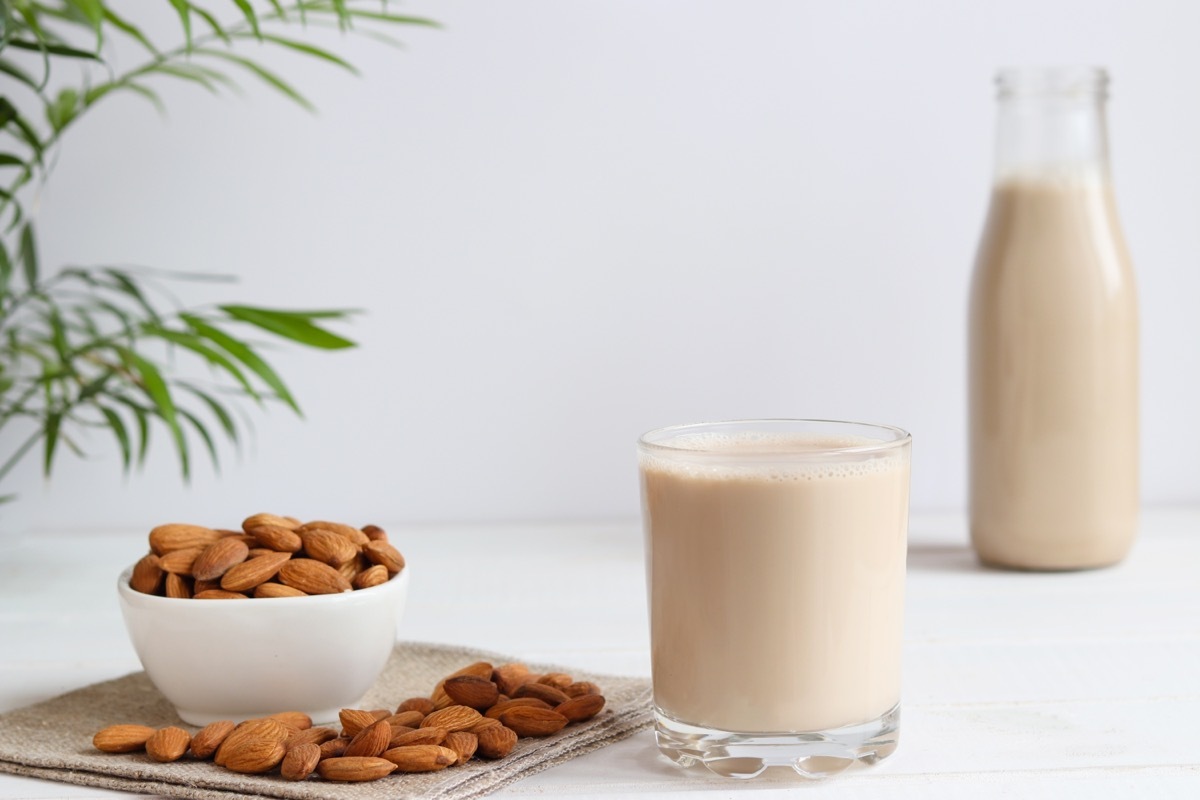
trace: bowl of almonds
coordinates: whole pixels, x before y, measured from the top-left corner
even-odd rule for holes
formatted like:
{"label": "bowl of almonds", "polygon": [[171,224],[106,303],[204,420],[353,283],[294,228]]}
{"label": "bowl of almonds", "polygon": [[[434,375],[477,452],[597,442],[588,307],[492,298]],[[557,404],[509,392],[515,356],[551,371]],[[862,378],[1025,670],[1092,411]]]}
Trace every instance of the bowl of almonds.
{"label": "bowl of almonds", "polygon": [[407,597],[409,571],[400,552],[378,526],[359,527],[328,521],[303,522],[291,517],[255,513],[236,530],[175,523],[157,526],[149,534],[150,552],[121,574],[118,584],[120,604],[130,638],[148,676],[185,722],[201,726],[217,720],[241,720],[269,715],[282,709],[294,709],[320,721],[338,720],[339,709],[354,706],[378,678],[395,645],[397,625]]}

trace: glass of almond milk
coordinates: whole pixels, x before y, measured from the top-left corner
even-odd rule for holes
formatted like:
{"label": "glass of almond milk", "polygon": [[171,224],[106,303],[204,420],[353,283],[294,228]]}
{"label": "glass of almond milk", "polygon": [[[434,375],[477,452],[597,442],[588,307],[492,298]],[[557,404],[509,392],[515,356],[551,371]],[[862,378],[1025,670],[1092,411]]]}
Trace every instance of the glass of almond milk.
{"label": "glass of almond milk", "polygon": [[770,766],[789,766],[808,778],[833,774],[857,761],[872,763],[893,753],[897,743],[911,436],[895,427],[820,420],[752,420],[677,426],[646,433],[638,442],[645,533],[656,732],[658,749],[678,765],[702,764],[725,777],[753,778]]}

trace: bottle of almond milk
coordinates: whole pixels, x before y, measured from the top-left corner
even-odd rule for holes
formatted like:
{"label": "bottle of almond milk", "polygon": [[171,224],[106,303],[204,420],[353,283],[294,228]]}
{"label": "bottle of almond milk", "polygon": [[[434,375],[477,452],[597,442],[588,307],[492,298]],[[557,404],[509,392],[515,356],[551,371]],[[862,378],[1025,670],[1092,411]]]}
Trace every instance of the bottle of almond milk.
{"label": "bottle of almond milk", "polygon": [[1109,172],[1105,112],[1107,77],[1102,69],[1003,70],[997,78],[999,104],[995,183],[972,281],[969,328],[970,520],[972,544],[983,563],[1019,569],[1058,570],[1100,567],[1121,561],[1134,541],[1138,517],[1138,316],[1133,272],[1118,218]]}

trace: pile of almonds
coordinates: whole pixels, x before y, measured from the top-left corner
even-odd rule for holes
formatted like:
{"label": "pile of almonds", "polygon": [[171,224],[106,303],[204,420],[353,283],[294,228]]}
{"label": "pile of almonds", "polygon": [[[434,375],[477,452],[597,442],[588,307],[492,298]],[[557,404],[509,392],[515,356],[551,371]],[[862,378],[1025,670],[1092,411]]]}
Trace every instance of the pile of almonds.
{"label": "pile of almonds", "polygon": [[404,557],[388,540],[385,530],[371,524],[361,529],[341,523],[325,521],[302,522],[295,518],[262,513],[244,519],[241,530],[212,529],[195,525],[173,523],[157,526],[149,533],[150,552],[135,564],[129,583],[135,591],[174,598],[233,599],[300,596],[338,593],[383,584],[405,567]]}
{"label": "pile of almonds", "polygon": [[606,702],[595,683],[577,682],[564,673],[533,674],[524,663],[497,665],[478,661],[441,680],[430,696],[405,699],[394,712],[387,709],[369,710],[343,709],[340,713],[341,730],[313,726],[310,718],[301,712],[286,712],[235,724],[230,721],[213,722],[193,735],[178,727],[157,729],[140,725],[111,725],[94,734],[93,743],[98,750],[113,753],[144,751],[156,762],[174,762],[190,751],[195,759],[211,759],[217,764],[237,773],[262,774],[277,770],[287,780],[305,780],[315,773],[331,781],[372,781],[396,772],[411,773],[430,772],[462,764],[474,757],[502,759],[512,751],[519,737],[539,737],[554,734],[569,724],[590,719],[602,710]]}

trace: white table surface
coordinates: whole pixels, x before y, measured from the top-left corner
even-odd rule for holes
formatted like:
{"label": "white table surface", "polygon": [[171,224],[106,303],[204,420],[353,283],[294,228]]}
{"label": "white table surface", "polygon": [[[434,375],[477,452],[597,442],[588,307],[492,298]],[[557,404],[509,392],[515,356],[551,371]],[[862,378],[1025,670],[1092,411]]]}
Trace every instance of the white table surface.
{"label": "white table surface", "polygon": [[[1042,575],[980,570],[967,549],[964,522],[959,516],[915,516],[911,524],[901,744],[893,758],[813,785],[787,772],[744,783],[719,779],[700,770],[683,771],[657,757],[649,731],[519,782],[497,796],[589,797],[750,796],[774,799],[813,790],[825,798],[1068,798],[1079,797],[1200,798],[1200,508],[1145,512],[1141,540],[1125,564],[1103,571]],[[648,641],[639,524],[632,522],[399,527],[389,529],[414,570],[410,601],[400,632],[402,638],[465,644],[598,671],[648,675]],[[140,669],[121,622],[115,594],[116,574],[145,551],[145,532],[78,531],[0,539],[0,711],[17,708],[87,684]],[[134,797],[69,785],[0,775],[0,798]]]}

